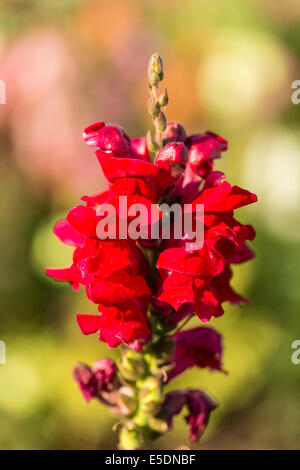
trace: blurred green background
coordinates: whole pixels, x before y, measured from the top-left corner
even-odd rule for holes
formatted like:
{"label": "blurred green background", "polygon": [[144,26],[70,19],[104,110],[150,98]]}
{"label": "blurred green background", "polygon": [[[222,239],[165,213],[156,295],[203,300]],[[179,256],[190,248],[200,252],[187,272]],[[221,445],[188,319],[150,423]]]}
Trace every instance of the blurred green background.
{"label": "blurred green background", "polygon": [[[53,223],[79,202],[81,195],[104,189],[105,183],[93,153],[81,140],[81,129],[96,120],[118,123],[132,136],[144,135],[150,124],[146,109],[146,65],[151,52],[157,51],[164,57],[166,84],[169,92],[168,120],[180,120],[189,133],[213,130],[229,140],[229,150],[217,164],[232,184],[238,184],[258,194],[259,203],[241,210],[238,217],[244,222],[253,223],[258,234],[253,246],[257,254],[256,260],[235,269],[234,286],[253,303],[240,309],[226,305],[224,316],[211,322],[224,336],[226,375],[195,369],[174,381],[172,388],[183,386],[203,387],[221,403],[200,443],[200,448],[251,449],[287,449],[300,447],[300,367],[291,363],[291,343],[300,337],[300,107],[291,103],[291,83],[300,77],[300,4],[298,0],[184,0],[112,0],[1,0],[0,19],[0,77],[7,85],[7,104],[0,106],[1,205],[0,337],[7,345],[7,365],[0,365],[0,449],[110,449],[116,445],[116,436],[112,430],[113,420],[106,409],[98,403],[86,404],[71,377],[72,368],[77,359],[89,364],[102,355],[116,355],[94,337],[84,337],[76,326],[75,313],[96,313],[95,307],[85,299],[83,291],[75,295],[68,286],[56,284],[44,275],[44,266],[62,266],[69,263],[72,250],[62,246],[52,233]],[[154,447],[171,449],[187,443],[187,430],[182,416],[175,420],[175,429],[162,439],[155,442]]]}

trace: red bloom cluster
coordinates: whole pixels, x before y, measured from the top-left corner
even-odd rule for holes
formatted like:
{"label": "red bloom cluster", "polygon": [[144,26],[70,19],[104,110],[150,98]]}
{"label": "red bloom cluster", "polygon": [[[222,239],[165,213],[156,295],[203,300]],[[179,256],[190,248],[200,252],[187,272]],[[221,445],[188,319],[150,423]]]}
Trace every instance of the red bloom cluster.
{"label": "red bloom cluster", "polygon": [[[75,290],[81,285],[85,286],[88,298],[98,305],[99,315],[78,315],[77,320],[84,335],[99,331],[99,338],[113,348],[122,342],[140,347],[150,334],[147,318],[147,312],[151,295],[156,311],[164,315],[173,313],[169,318],[170,322],[176,322],[194,311],[203,322],[223,313],[222,302],[227,301],[238,303],[244,299],[234,292],[229,283],[231,277],[230,264],[245,261],[253,256],[246,244],[246,240],[253,240],[255,233],[251,226],[241,225],[233,216],[233,210],[256,201],[256,195],[223,181],[224,175],[213,171],[212,163],[227,146],[226,141],[212,133],[187,137],[181,125],[177,123],[169,123],[164,134],[166,145],[157,156],[154,163],[150,162],[145,138],[130,140],[122,130],[115,126],[106,126],[101,121],[85,129],[83,136],[87,143],[98,148],[96,155],[109,184],[109,189],[101,193],[81,198],[87,204],[77,206],[70,211],[65,220],[57,223],[53,231],[63,242],[75,247],[72,266],[65,269],[47,269],[46,272],[56,280],[69,281]],[[167,194],[170,202],[174,200],[183,204],[189,203],[190,211],[194,211],[196,204],[204,204],[204,220],[205,240],[202,248],[191,252],[186,250],[186,241],[173,239],[156,242],[160,254],[157,263],[160,276],[155,292],[150,292],[147,282],[149,275],[147,262],[136,241],[129,239],[99,240],[96,233],[97,225],[101,219],[96,209],[107,203],[112,204],[119,215],[119,196],[127,196],[128,204],[143,204],[147,207],[159,202]]]}
{"label": "red bloom cluster", "polygon": [[123,341],[128,344],[142,335],[150,335],[146,317],[150,296],[150,292],[145,279],[147,271],[147,263],[141,252],[131,240],[108,240],[102,241],[97,239],[95,234],[84,233],[89,225],[96,217],[94,209],[79,206],[71,210],[65,221],[59,222],[55,227],[54,232],[63,242],[76,247],[73,256],[73,263],[70,268],[62,269],[49,269],[45,271],[56,280],[69,281],[74,289],[78,289],[79,285],[85,286],[87,295],[90,300],[98,305],[100,315],[78,315],[77,319],[83,334],[90,334],[99,331],[99,339],[106,342],[111,347],[115,347]]}
{"label": "red bloom cluster", "polygon": [[76,315],[82,334],[90,334],[99,331],[99,339],[106,342],[109,347],[114,347],[123,342],[139,348],[151,333],[146,319],[151,294],[146,281],[149,273],[148,264],[142,252],[138,247],[135,241],[130,239],[99,240],[96,233],[97,225],[102,218],[96,214],[96,208],[102,204],[109,203],[116,207],[118,213],[119,195],[127,195],[128,205],[141,203],[149,207],[156,202],[170,184],[171,178],[168,172],[149,162],[145,139],[130,140],[123,131],[114,126],[104,126],[104,123],[98,123],[85,130],[84,137],[88,144],[98,146],[97,157],[110,184],[109,190],[95,195],[82,197],[86,204],[77,206],[70,211],[65,220],[57,223],[53,231],[61,241],[76,248],[73,255],[73,264],[67,269],[49,269],[45,272],[57,280],[70,282],[75,290],[81,285],[85,286],[88,299],[97,304],[100,315]]}
{"label": "red bloom cluster", "polygon": [[[246,244],[255,237],[254,229],[237,221],[234,216],[234,210],[257,201],[255,194],[226,182],[222,173],[213,170],[213,163],[227,147],[227,141],[211,132],[187,137],[183,126],[171,121],[163,133],[164,146],[152,163],[147,149],[146,138],[130,139],[120,128],[99,122],[85,129],[83,136],[88,145],[97,147],[96,155],[109,185],[108,190],[81,198],[85,204],[73,208],[64,220],[57,223],[53,231],[62,242],[75,247],[71,267],[60,269],[47,268],[46,272],[56,280],[69,282],[75,290],[84,285],[88,298],[98,306],[99,315],[77,315],[78,324],[83,334],[99,333],[99,339],[114,348],[123,342],[138,351],[152,336],[147,314],[150,309],[153,318],[163,319],[168,328],[194,313],[204,322],[223,314],[222,302],[239,303],[246,300],[230,287],[231,265],[252,259],[253,253]],[[152,206],[163,202],[180,204],[183,210],[190,213],[194,223],[200,216],[204,227],[204,241],[201,247],[190,248],[185,235],[178,240],[171,229],[170,239],[146,240],[129,238],[130,213],[121,211],[120,196],[127,196],[127,207],[140,204],[149,209],[151,216],[140,220],[150,235],[151,227],[161,216],[159,208],[153,220]],[[212,328],[202,327],[178,333],[174,338],[174,352],[169,365],[168,381],[194,365],[222,371],[222,349],[220,335]],[[215,406],[212,400],[201,391],[187,390],[168,393],[162,407],[162,414],[170,428],[173,417],[186,405],[189,411],[190,439],[194,442],[202,433]],[[116,379],[116,368],[111,362],[98,363],[91,368],[79,364],[75,369],[74,376],[87,400],[95,397],[101,400],[113,393]],[[103,220],[107,204],[114,207],[116,215],[116,236],[100,239],[97,235],[97,227]],[[120,235],[120,223],[124,225],[127,238]],[[204,205],[204,213],[199,216],[197,208],[199,204]],[[147,259],[145,249],[153,251]],[[149,266],[148,258],[156,262]]]}
{"label": "red bloom cluster", "polygon": [[236,186],[232,186],[227,182],[221,182],[225,177],[222,173],[214,171],[212,165],[213,159],[220,157],[220,152],[228,147],[225,140],[211,133],[186,138],[183,130],[180,125],[169,124],[170,134],[174,138],[174,129],[178,131],[177,139],[181,136],[188,150],[188,162],[184,171],[170,192],[170,197],[178,199],[183,203],[189,203],[189,209],[192,213],[193,217],[197,217],[196,204],[204,204],[204,210],[203,220],[204,226],[204,243],[201,249],[190,251],[186,250],[186,240],[169,240],[163,243],[161,252],[157,264],[161,278],[157,300],[171,305],[177,314],[170,317],[170,321],[175,322],[187,315],[195,312],[203,322],[207,321],[213,316],[218,316],[223,313],[222,302],[227,301],[234,303],[240,303],[244,299],[234,292],[229,283],[231,276],[230,264],[243,262],[253,257],[253,253],[246,245],[246,240],[253,240],[255,233],[251,226],[243,225],[236,220],[233,215],[234,210],[257,201],[256,195]]}

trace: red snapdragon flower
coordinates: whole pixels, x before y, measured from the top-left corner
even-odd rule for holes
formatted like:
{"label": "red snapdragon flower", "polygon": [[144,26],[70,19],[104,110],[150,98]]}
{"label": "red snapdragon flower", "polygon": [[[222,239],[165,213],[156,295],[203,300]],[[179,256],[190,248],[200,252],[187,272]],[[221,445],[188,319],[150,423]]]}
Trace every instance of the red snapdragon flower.
{"label": "red snapdragon flower", "polygon": [[[70,211],[65,220],[55,226],[54,232],[63,242],[75,247],[72,266],[62,269],[46,269],[47,273],[56,279],[70,282],[74,289],[84,286],[89,300],[98,305],[99,315],[78,315],[77,319],[82,332],[86,334],[99,332],[99,339],[114,347],[121,343],[142,345],[151,334],[148,323],[147,312],[151,300],[156,313],[169,316],[169,322],[175,322],[194,312],[204,321],[223,313],[222,302],[227,301],[237,303],[245,300],[233,291],[229,283],[231,275],[230,264],[245,261],[253,256],[245,241],[254,239],[255,233],[251,226],[242,225],[233,216],[234,210],[255,201],[256,195],[223,181],[223,173],[213,171],[213,160],[220,157],[221,152],[227,149],[227,141],[210,132],[188,137],[180,123],[169,123],[163,135],[166,145],[157,156],[153,164],[150,160],[145,138],[130,140],[122,129],[100,122],[86,128],[83,135],[88,145],[97,147],[96,155],[109,184],[108,190],[82,198],[86,205],[78,205]],[[158,203],[164,197],[171,202],[175,200],[183,205],[189,202],[188,210],[194,215],[196,204],[204,204],[204,243],[201,249],[190,251],[186,250],[186,240],[164,240],[154,243],[159,253],[157,264],[159,275],[150,289],[148,263],[136,241],[130,239],[101,240],[97,239],[97,226],[102,216],[96,211],[102,204],[111,203],[116,209],[116,214],[120,217],[119,198],[122,194],[128,197],[128,204],[143,204],[147,207]],[[151,225],[152,221],[148,219],[143,223]]]}

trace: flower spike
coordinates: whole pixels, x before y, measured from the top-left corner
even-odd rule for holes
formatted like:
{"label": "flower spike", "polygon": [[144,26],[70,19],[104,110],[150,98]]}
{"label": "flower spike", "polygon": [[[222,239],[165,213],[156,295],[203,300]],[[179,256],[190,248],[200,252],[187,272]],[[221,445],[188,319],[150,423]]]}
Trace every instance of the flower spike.
{"label": "flower spike", "polygon": [[[119,449],[129,450],[142,448],[146,443],[168,432],[173,426],[174,416],[186,410],[190,442],[195,443],[201,437],[217,404],[211,397],[201,390],[188,389],[165,392],[165,386],[182,373],[188,374],[191,367],[206,368],[215,373],[223,373],[223,341],[218,331],[203,324],[224,314],[225,303],[239,304],[248,301],[231,287],[232,265],[249,260],[255,255],[247,245],[256,236],[252,226],[240,223],[236,218],[236,211],[241,207],[254,203],[257,199],[255,194],[226,182],[224,173],[214,170],[215,162],[227,148],[227,141],[211,131],[188,136],[183,126],[176,121],[168,122],[162,109],[168,104],[168,91],[158,91],[163,77],[163,63],[157,52],[150,57],[148,69],[148,83],[149,91],[148,110],[154,123],[155,133],[148,131],[147,136],[132,139],[118,126],[99,121],[85,128],[83,138],[89,146],[96,147],[96,156],[108,183],[108,190],[82,197],[82,202],[71,209],[64,220],[55,225],[54,232],[60,241],[74,248],[72,262],[68,268],[48,268],[45,272],[55,280],[69,282],[75,291],[81,287],[90,301],[91,313],[77,315],[78,331],[94,340],[104,342],[110,348],[120,348],[120,357],[116,362],[108,358],[97,359],[91,366],[77,362],[72,375],[86,401],[97,401],[107,406],[117,419],[119,436]],[[186,216],[194,228],[192,234],[176,229],[183,229]],[[199,326],[186,330],[187,321],[197,318]],[[191,242],[201,229],[202,243],[196,246]],[[163,225],[167,218],[168,230]],[[137,219],[133,214],[139,211]]]}

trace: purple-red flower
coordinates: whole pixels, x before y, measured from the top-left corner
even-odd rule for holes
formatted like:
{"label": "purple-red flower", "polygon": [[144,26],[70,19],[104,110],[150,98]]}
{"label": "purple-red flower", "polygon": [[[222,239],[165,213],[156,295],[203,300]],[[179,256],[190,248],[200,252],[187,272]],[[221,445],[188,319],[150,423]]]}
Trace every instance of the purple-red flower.
{"label": "purple-red flower", "polygon": [[74,380],[77,382],[82,393],[88,403],[93,398],[98,398],[99,400],[103,400],[102,394],[105,392],[112,392],[119,385],[116,374],[117,374],[117,369],[113,360],[106,358],[96,360],[91,368],[85,364],[77,363],[73,371]]}
{"label": "purple-red flower", "polygon": [[183,372],[190,367],[197,366],[201,368],[207,367],[216,370],[222,370],[222,350],[221,337],[213,328],[205,327],[199,327],[197,328],[183,331],[176,334],[174,340],[175,350],[170,362],[175,365],[168,375],[168,379],[170,380]]}
{"label": "purple-red flower", "polygon": [[173,425],[173,419],[175,415],[179,414],[184,406],[187,406],[188,413],[185,419],[188,423],[189,429],[189,438],[192,443],[196,443],[203,433],[209,421],[211,412],[217,407],[216,403],[206,394],[202,391],[189,389],[188,390],[174,391],[168,393],[165,398],[160,414],[161,418],[166,420],[169,429],[171,429]]}

